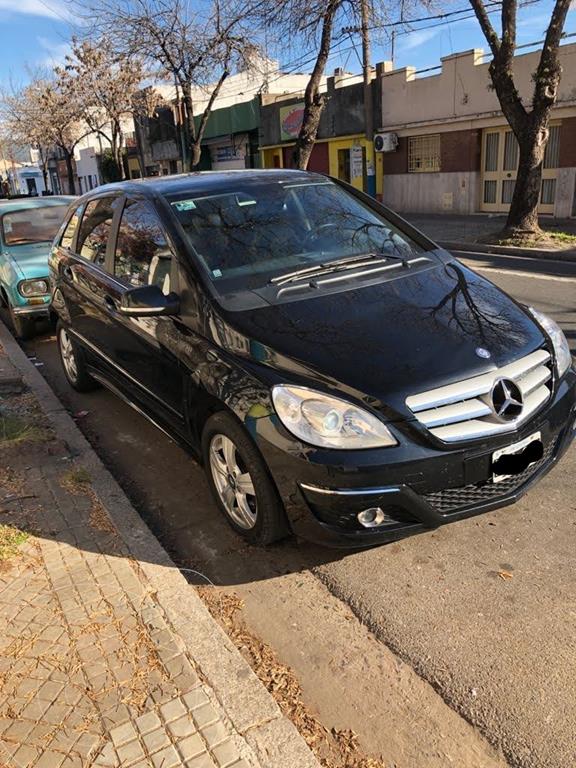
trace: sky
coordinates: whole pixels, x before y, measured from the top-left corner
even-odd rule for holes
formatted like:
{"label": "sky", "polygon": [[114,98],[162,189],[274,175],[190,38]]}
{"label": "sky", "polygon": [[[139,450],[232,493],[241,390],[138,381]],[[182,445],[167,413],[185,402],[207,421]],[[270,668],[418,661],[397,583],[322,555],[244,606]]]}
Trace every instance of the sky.
{"label": "sky", "polygon": [[[31,70],[53,66],[62,62],[69,48],[68,42],[75,29],[73,16],[66,0],[0,0],[0,86],[25,84]],[[488,48],[466,0],[452,0],[441,6],[446,13],[466,8],[466,12],[444,20],[432,19],[412,24],[409,31],[396,35],[394,63],[396,67],[412,66],[422,69],[439,65],[441,57],[460,51],[476,47]],[[553,0],[529,0],[529,4],[519,10],[518,44],[530,43],[542,39],[553,7]],[[334,68],[340,66],[351,72],[360,72],[359,48],[351,45],[350,38],[342,38],[330,59],[327,74]],[[390,58],[390,40],[374,46],[373,62]],[[302,55],[292,54],[280,62],[291,70],[306,71],[306,66],[295,67],[295,63],[301,63]],[[566,33],[576,33],[576,0],[567,18]],[[426,16],[425,11],[416,5],[405,17],[412,18]],[[497,24],[498,13],[492,17]]]}

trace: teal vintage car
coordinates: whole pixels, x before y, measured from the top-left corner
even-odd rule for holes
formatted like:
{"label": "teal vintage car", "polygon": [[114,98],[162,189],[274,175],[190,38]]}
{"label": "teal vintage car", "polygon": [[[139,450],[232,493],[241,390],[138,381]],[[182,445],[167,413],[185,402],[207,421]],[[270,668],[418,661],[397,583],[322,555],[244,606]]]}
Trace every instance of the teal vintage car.
{"label": "teal vintage car", "polygon": [[23,198],[0,201],[0,304],[17,338],[27,338],[34,334],[37,319],[49,316],[50,289],[48,275],[48,258],[52,242],[62,222],[68,206],[73,199],[70,195],[38,198]]}

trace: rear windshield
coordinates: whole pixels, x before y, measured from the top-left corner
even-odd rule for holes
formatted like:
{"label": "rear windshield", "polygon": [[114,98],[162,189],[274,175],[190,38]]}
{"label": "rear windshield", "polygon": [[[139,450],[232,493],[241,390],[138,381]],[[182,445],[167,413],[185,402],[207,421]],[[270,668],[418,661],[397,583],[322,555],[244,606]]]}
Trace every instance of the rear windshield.
{"label": "rear windshield", "polygon": [[52,241],[57,233],[62,222],[67,208],[66,204],[60,205],[51,205],[43,207],[36,207],[5,213],[1,218],[4,243],[9,246]]}
{"label": "rear windshield", "polygon": [[409,257],[424,250],[383,217],[365,205],[338,185],[327,180],[315,182],[244,182],[213,194],[180,195],[168,199],[192,246],[211,278],[222,292],[255,287],[282,273],[351,256],[378,253]]}

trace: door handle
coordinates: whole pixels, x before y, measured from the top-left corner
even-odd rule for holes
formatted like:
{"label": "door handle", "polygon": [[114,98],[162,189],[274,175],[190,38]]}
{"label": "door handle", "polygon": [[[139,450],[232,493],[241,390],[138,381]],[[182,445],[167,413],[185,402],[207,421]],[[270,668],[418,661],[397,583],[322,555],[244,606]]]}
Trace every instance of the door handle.
{"label": "door handle", "polygon": [[107,307],[110,311],[116,312],[118,307],[117,308],[117,303],[113,297],[108,294],[104,296],[104,301]]}

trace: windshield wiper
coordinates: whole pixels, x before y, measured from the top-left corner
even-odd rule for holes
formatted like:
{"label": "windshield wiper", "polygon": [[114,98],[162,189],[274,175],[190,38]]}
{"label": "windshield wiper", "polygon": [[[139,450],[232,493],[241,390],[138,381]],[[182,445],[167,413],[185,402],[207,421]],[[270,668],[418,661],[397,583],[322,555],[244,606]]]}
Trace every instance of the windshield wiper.
{"label": "windshield wiper", "polygon": [[302,278],[314,277],[326,274],[355,268],[369,264],[375,260],[385,260],[390,257],[386,254],[376,253],[367,253],[321,263],[312,266],[274,277],[269,280],[269,284],[281,284]]}

